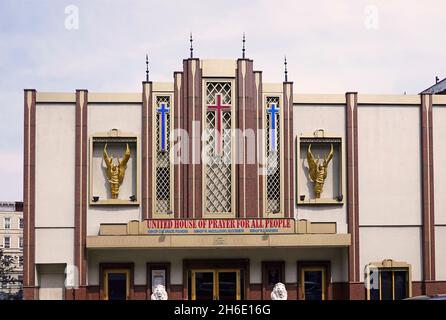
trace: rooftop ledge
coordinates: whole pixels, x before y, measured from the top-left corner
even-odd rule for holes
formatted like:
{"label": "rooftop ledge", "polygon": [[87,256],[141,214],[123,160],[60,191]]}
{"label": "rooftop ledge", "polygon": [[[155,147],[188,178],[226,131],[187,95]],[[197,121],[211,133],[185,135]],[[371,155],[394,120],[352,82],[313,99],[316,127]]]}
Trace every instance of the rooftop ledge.
{"label": "rooftop ledge", "polygon": [[[421,105],[420,95],[412,95],[370,94],[358,93],[357,102],[360,105]],[[293,96],[293,103],[295,106],[302,105],[323,105],[327,104],[336,105],[346,105],[346,100],[345,93],[333,94],[323,94],[295,93]],[[110,93],[100,92],[88,92],[88,103],[117,103],[142,104],[142,92],[137,92],[126,93],[124,92],[114,92]],[[36,92],[36,103],[76,103],[76,93],[74,92]],[[153,82],[153,92],[174,92],[174,83]],[[283,87],[283,83],[264,83],[263,88],[263,92],[267,93],[282,92]],[[434,106],[446,106],[446,95],[433,95],[432,102]]]}

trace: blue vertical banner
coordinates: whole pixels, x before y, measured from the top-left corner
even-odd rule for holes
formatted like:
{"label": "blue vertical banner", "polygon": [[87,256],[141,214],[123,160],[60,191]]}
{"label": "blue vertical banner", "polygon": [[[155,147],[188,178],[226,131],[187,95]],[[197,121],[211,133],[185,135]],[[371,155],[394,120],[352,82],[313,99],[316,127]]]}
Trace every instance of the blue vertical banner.
{"label": "blue vertical banner", "polygon": [[270,151],[276,151],[276,115],[279,111],[276,104],[271,102],[270,107],[267,111],[270,115]]}
{"label": "blue vertical banner", "polygon": [[160,149],[161,151],[165,151],[166,141],[165,143],[166,137],[166,114],[169,113],[169,107],[168,109],[166,103],[161,103],[160,105],[161,107],[157,109],[157,112],[160,113],[161,121],[160,141]]}

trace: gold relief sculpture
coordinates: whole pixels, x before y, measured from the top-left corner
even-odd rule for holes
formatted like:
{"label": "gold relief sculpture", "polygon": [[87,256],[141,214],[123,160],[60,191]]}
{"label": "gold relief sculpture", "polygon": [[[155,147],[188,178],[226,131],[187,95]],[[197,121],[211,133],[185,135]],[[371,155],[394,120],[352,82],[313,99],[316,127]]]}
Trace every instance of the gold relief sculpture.
{"label": "gold relief sculpture", "polygon": [[116,158],[118,164],[113,164],[113,156],[109,157],[107,150],[107,143],[105,143],[103,158],[106,164],[107,168],[107,176],[110,188],[111,194],[112,199],[118,199],[119,193],[119,188],[123,181],[125,173],[127,167],[127,163],[130,157],[130,149],[128,143],[126,149],[123,159]]}
{"label": "gold relief sculpture", "polygon": [[[333,144],[331,144],[331,149],[329,153],[322,159],[315,159],[314,155],[311,151],[311,143],[308,148],[307,155],[307,159],[309,167],[309,175],[311,180],[314,184],[314,193],[316,198],[320,198],[323,191],[324,182],[327,176],[328,171],[327,167],[332,158],[334,153]],[[323,161],[320,163],[321,160]]]}

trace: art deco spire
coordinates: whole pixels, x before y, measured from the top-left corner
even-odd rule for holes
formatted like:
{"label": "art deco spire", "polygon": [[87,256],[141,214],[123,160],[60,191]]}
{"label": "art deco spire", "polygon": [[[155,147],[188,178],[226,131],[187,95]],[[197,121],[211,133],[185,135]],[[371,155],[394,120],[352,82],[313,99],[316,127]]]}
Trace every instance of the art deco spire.
{"label": "art deco spire", "polygon": [[285,82],[288,82],[288,76],[287,65],[287,61],[286,56],[285,54],[284,61],[284,70],[285,78]]}
{"label": "art deco spire", "polygon": [[149,79],[149,65],[148,54],[146,54],[146,80],[148,83]]}
{"label": "art deco spire", "polygon": [[245,38],[245,33],[243,33],[243,37],[242,44],[243,42],[242,51],[242,58],[245,59],[245,41],[246,43]]}
{"label": "art deco spire", "polygon": [[192,31],[190,34],[190,58],[193,58],[193,42]]}

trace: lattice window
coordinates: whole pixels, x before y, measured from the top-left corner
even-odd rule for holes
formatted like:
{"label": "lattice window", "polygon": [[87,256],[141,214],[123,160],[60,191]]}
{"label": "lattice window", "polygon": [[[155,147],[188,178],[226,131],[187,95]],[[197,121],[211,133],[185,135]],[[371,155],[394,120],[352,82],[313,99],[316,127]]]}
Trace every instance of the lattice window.
{"label": "lattice window", "polygon": [[[280,136],[280,107],[279,103],[280,101],[279,97],[266,97],[266,135],[266,165],[267,169],[266,184],[266,212],[274,214],[280,212],[281,194],[280,153],[281,149]],[[274,119],[274,126],[272,120],[272,119]],[[272,108],[278,109],[276,110],[270,108]]]}
{"label": "lattice window", "polygon": [[[207,137],[205,145],[205,150],[207,158],[205,165],[205,212],[212,214],[226,213],[227,214],[232,212],[232,162],[231,121],[232,91],[231,82],[206,82],[206,96],[205,103],[206,107],[205,120],[205,126]],[[224,105],[220,110],[220,124],[221,136],[219,136],[218,125],[219,111],[211,106]],[[221,94],[220,98],[216,97]]]}
{"label": "lattice window", "polygon": [[[170,144],[171,102],[171,96],[156,96],[156,131],[155,129],[156,136],[156,146],[155,169],[155,207],[156,213],[171,213],[171,172],[170,152],[171,148]],[[164,133],[162,128],[163,116],[164,118]],[[164,144],[163,141],[163,134],[164,136]]]}
{"label": "lattice window", "polygon": [[215,105],[216,103],[216,96],[219,94],[223,95],[222,96],[222,102],[229,105],[232,103],[231,86],[231,82],[207,82],[206,87],[207,94],[206,97],[206,105]]}

